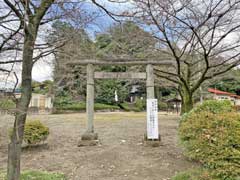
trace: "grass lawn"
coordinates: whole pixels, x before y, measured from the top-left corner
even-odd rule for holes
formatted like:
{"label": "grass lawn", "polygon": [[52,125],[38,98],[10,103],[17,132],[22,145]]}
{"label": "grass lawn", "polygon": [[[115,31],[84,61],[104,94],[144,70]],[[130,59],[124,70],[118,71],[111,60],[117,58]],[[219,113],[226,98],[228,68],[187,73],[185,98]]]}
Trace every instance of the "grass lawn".
{"label": "grass lawn", "polygon": [[[19,180],[66,180],[65,176],[63,174],[59,173],[53,173],[37,171],[23,171],[21,175],[21,179]],[[1,180],[5,180],[6,178],[6,173],[0,173],[0,178]]]}

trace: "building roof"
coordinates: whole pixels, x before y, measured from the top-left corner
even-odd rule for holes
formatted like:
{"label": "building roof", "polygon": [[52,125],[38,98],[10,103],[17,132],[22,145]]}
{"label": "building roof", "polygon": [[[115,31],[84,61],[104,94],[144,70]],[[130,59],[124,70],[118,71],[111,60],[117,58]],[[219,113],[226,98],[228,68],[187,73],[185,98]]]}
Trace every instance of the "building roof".
{"label": "building roof", "polygon": [[210,89],[209,87],[208,92],[213,93],[217,95],[223,95],[233,97],[239,99],[240,99],[240,96],[237,95],[232,93],[219,90],[211,88]]}

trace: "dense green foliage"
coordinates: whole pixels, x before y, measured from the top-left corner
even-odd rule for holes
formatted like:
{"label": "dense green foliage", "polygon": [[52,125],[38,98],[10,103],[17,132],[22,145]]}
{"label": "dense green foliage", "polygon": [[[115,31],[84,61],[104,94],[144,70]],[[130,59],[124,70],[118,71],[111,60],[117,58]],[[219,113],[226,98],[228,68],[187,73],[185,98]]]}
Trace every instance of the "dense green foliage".
{"label": "dense green foliage", "polygon": [[[29,145],[33,145],[37,144],[41,142],[43,142],[48,138],[49,134],[49,128],[47,127],[38,120],[30,120],[32,121],[27,121],[25,125],[24,134],[23,140]],[[13,128],[12,130],[11,128],[10,133],[10,137],[12,134]]]}
{"label": "dense green foliage", "polygon": [[115,100],[115,91],[117,91],[118,98],[118,102],[123,102],[126,98],[128,94],[128,90],[125,85],[125,82],[118,81],[114,80],[103,80],[105,81],[100,81],[96,86],[96,102],[101,103],[110,104],[112,105],[116,103]]}
{"label": "dense green foliage", "polygon": [[211,83],[210,87],[218,89],[224,91],[238,94],[239,96],[240,94],[240,71],[239,69],[235,69],[230,71],[218,80],[214,81],[216,82]]}
{"label": "dense green foliage", "polygon": [[[100,58],[112,58],[120,56],[124,56],[132,58],[135,57],[141,58],[148,56],[155,44],[155,40],[151,36],[151,35],[143,30],[136,24],[132,22],[126,22],[121,25],[117,24],[111,28],[105,33],[97,35],[96,40],[96,56]],[[128,94],[132,84],[127,81],[107,80],[96,83],[96,98],[97,102],[109,104],[114,104],[114,93],[116,89],[117,91],[120,104],[121,103],[126,100]],[[105,66],[100,68],[101,71],[116,72],[122,72],[129,71],[131,67],[136,71],[142,70],[142,67],[113,66]]]}
{"label": "dense green foliage", "polygon": [[74,102],[72,97],[71,96],[67,91],[60,91],[55,94],[56,97],[54,99],[54,107],[57,108],[61,108],[65,106],[73,104],[73,102]]}
{"label": "dense green foliage", "polygon": [[179,130],[179,134],[181,142],[184,146],[186,155],[190,158],[198,161],[202,163],[208,169],[212,170],[211,175],[212,178],[216,178],[233,180],[240,175],[239,161],[240,155],[240,114],[236,112],[231,108],[231,104],[226,101],[207,101],[199,106],[188,114],[183,117],[180,124]]}
{"label": "dense green foliage", "polygon": [[154,49],[156,41],[150,34],[142,29],[136,24],[133,22],[128,21],[124,23],[120,25],[121,24],[116,24],[116,25],[109,29],[107,33],[99,34],[96,38],[96,43],[95,43],[97,50],[97,57],[115,57],[119,55],[140,58],[148,57],[153,54],[152,51]]}
{"label": "dense green foliage", "polygon": [[[23,171],[21,174],[20,180],[66,180],[66,177],[61,173],[52,173],[48,172],[34,171]],[[3,180],[7,179],[6,177],[6,173],[0,173],[0,179]]]}
{"label": "dense green foliage", "polygon": [[86,67],[77,66],[68,68],[67,63],[74,61],[78,61],[84,59],[88,59],[93,57],[95,53],[95,47],[93,41],[89,37],[87,33],[82,29],[78,28],[71,24],[66,22],[57,21],[52,24],[53,32],[49,35],[48,40],[49,42],[59,41],[59,39],[68,39],[58,50],[55,57],[55,61],[53,74],[54,82],[54,88],[53,92],[56,96],[60,95],[62,91],[66,91],[73,97],[75,97],[85,93],[86,85],[85,72],[86,74]]}

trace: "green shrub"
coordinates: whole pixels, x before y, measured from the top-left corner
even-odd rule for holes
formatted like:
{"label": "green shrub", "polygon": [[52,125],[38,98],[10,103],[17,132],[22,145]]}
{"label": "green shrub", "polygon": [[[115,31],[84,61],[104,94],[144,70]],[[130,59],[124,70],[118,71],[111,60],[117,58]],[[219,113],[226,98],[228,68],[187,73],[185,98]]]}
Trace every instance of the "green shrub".
{"label": "green shrub", "polygon": [[125,111],[130,112],[128,111],[140,112],[144,110],[145,108],[145,104],[142,103],[144,103],[143,100],[139,100],[141,99],[137,100],[139,102],[134,102],[136,103],[132,104],[125,102],[120,104],[120,107]]}
{"label": "green shrub", "polygon": [[210,172],[208,170],[204,169],[196,169],[192,170],[187,170],[189,171],[179,173],[172,178],[170,179],[173,180],[220,180],[219,178],[215,178],[211,177]]}
{"label": "green shrub", "polygon": [[232,101],[226,100],[219,100],[221,101],[213,100],[207,100],[206,102],[205,100],[203,104],[200,104],[193,109],[194,112],[208,111],[212,113],[214,113],[229,112],[233,111],[233,106],[231,102]]}
{"label": "green shrub", "polygon": [[[37,144],[46,140],[49,135],[49,128],[44,125],[38,120],[30,120],[32,121],[27,121],[25,125],[23,141],[29,145],[32,145]],[[12,128],[10,131],[10,136],[12,136],[13,130]]]}
{"label": "green shrub", "polygon": [[38,120],[33,120],[28,122],[27,122],[25,126],[24,135],[24,141],[28,143],[29,144],[36,144],[46,140],[49,135],[49,128],[47,127]]}
{"label": "green shrub", "polygon": [[146,100],[138,98],[137,97],[135,104],[136,108],[140,111],[142,111],[146,109]]}
{"label": "green shrub", "polygon": [[62,110],[66,110],[79,111],[87,109],[86,108],[86,104],[82,102],[78,102],[80,103],[65,104],[64,106],[60,107],[59,107],[56,109]]}
{"label": "green shrub", "polygon": [[103,104],[99,103],[95,103],[94,105],[94,109],[97,110],[118,110],[121,108],[119,106],[113,105]]}
{"label": "green shrub", "polygon": [[[20,180],[66,180],[66,178],[63,174],[59,173],[42,172],[40,171],[23,171],[21,174]],[[7,179],[6,177],[6,173],[0,173],[0,179],[3,180]]]}
{"label": "green shrub", "polygon": [[[77,103],[67,104],[61,107],[57,107],[57,110],[60,111],[82,111],[86,110],[86,103],[84,102],[79,102]],[[116,110],[121,109],[118,106],[114,105],[103,104],[99,103],[95,103],[94,105],[94,109],[97,110]]]}
{"label": "green shrub", "polygon": [[159,110],[167,110],[168,106],[168,104],[167,103],[162,101],[158,101],[158,106]]}
{"label": "green shrub", "polygon": [[72,97],[66,92],[64,91],[59,92],[61,93],[57,93],[56,97],[54,99],[54,107],[59,108],[61,108],[65,106],[73,103]]}
{"label": "green shrub", "polygon": [[179,133],[180,139],[185,149],[185,152],[187,156],[202,163],[206,168],[213,170],[211,174],[213,178],[218,178],[235,180],[240,174],[240,114],[232,110],[231,106],[228,101],[207,101],[207,102],[199,106],[188,114],[183,117],[184,120],[180,123],[179,129]]}

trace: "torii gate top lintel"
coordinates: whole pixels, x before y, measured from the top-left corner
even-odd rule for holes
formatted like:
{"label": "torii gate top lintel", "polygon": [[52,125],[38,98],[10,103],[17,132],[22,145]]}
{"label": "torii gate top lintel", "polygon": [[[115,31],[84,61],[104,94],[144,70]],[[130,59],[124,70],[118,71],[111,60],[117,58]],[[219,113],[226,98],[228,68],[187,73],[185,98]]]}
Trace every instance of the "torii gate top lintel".
{"label": "torii gate top lintel", "polygon": [[174,65],[173,61],[169,60],[158,60],[140,59],[112,59],[108,60],[94,59],[86,59],[79,61],[74,61],[67,64],[70,65],[86,65],[90,64],[97,65],[103,65],[101,66],[108,65],[127,65],[131,66],[138,65],[149,65],[147,64],[156,65],[170,65],[168,66]]}

